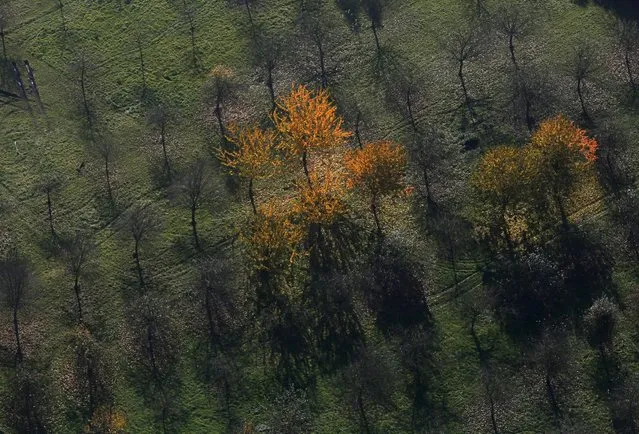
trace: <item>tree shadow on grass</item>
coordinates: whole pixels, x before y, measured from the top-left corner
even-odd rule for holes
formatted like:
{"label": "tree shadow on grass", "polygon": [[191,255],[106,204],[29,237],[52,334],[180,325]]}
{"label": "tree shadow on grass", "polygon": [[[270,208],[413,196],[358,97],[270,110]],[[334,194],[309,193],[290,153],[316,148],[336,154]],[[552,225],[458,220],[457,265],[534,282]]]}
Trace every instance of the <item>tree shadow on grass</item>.
{"label": "tree shadow on grass", "polygon": [[[636,0],[592,0],[592,3],[614,13],[620,17],[635,20],[639,20],[639,8]],[[587,0],[578,0],[576,3],[581,6],[585,6],[590,2]]]}

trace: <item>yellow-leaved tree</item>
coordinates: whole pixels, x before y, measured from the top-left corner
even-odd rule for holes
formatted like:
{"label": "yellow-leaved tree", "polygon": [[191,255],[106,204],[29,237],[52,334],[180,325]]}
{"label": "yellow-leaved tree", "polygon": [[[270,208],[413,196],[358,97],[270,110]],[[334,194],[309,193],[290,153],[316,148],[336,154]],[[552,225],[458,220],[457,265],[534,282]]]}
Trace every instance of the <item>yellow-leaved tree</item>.
{"label": "yellow-leaved tree", "polygon": [[343,119],[338,115],[336,106],[331,103],[327,90],[314,92],[304,86],[299,86],[292,90],[290,94],[277,102],[277,109],[273,115],[273,120],[281,140],[282,148],[290,157],[301,158],[302,165],[308,184],[312,183],[309,165],[310,153],[315,152],[321,154],[343,146],[352,134],[343,129]]}
{"label": "yellow-leaved tree", "polygon": [[399,144],[389,141],[378,142],[365,144],[362,148],[351,151],[345,156],[345,166],[348,172],[348,186],[354,188],[368,196],[370,203],[370,209],[373,214],[378,234],[383,234],[379,217],[380,198],[400,193],[405,187],[404,179],[407,159],[405,149]]}
{"label": "yellow-leaved tree", "polygon": [[248,181],[248,193],[253,213],[257,215],[257,208],[254,193],[254,180],[270,178],[276,174],[281,162],[276,154],[278,143],[276,132],[270,129],[264,130],[257,127],[242,129],[232,126],[227,140],[236,146],[234,150],[219,149],[218,156],[222,164],[236,171],[238,175]]}

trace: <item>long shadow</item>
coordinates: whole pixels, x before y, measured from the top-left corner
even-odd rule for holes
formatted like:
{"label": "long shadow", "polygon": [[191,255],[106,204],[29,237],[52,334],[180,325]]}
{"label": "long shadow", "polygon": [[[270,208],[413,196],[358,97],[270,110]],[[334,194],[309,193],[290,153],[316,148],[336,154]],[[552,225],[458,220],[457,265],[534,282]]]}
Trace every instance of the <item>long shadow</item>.
{"label": "long shadow", "polygon": [[[622,18],[626,18],[635,20],[639,20],[639,8],[636,0],[593,0],[593,3],[601,7],[614,13]],[[588,3],[583,0],[579,2],[580,5],[584,6]]]}

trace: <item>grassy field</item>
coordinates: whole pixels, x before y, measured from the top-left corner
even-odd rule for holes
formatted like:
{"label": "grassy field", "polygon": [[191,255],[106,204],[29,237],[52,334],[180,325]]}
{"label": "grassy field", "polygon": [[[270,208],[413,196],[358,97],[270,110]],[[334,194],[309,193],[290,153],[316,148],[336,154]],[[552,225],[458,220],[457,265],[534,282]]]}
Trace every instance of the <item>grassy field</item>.
{"label": "grassy field", "polygon": [[[179,1],[159,0],[104,1],[66,0],[62,9],[52,0],[12,0],[14,18],[7,30],[7,50],[13,59],[27,59],[34,68],[44,106],[42,111],[34,101],[3,100],[0,109],[0,238],[8,237],[31,259],[35,281],[29,304],[22,314],[26,356],[40,361],[54,390],[50,425],[55,432],[81,432],[83,425],[67,400],[73,306],[72,282],[50,247],[46,199],[37,187],[42,173],[53,172],[64,176],[64,189],[54,196],[55,224],[60,232],[90,227],[98,245],[94,280],[86,291],[88,314],[112,364],[116,406],[126,413],[128,433],[150,433],[162,430],[152,402],[148,402],[131,367],[127,312],[133,275],[132,244],[122,229],[122,215],[136,202],[150,203],[162,223],[161,233],[142,248],[144,269],[158,282],[160,298],[179,339],[178,385],[175,390],[176,432],[232,432],[244,422],[263,423],[278,385],[263,363],[256,336],[249,339],[237,373],[240,385],[231,400],[230,416],[219,394],[197,376],[198,333],[200,309],[193,290],[198,278],[193,262],[189,211],[156,183],[155,175],[162,152],[145,120],[145,109],[140,100],[142,85],[139,53],[143,53],[146,85],[179,114],[168,132],[169,156],[176,169],[198,157],[211,159],[219,140],[210,105],[205,104],[202,90],[212,69],[220,64],[233,70],[239,91],[227,111],[228,121],[244,122],[262,120],[269,110],[268,91],[251,59],[249,29],[245,9],[231,0],[196,0],[193,15],[198,67],[193,68],[189,27]],[[469,175],[482,149],[505,142],[519,142],[525,137],[508,116],[508,42],[491,32],[485,32],[483,54],[467,64],[468,87],[475,98],[487,97],[481,108],[486,120],[480,132],[464,128],[458,105],[462,103],[456,69],[442,48],[456,29],[467,26],[468,10],[463,0],[389,0],[380,37],[387,56],[398,59],[399,70],[410,70],[418,82],[415,117],[420,125],[436,125],[447,133],[446,164],[435,171],[434,194],[463,216],[467,202]],[[437,341],[430,421],[432,432],[492,432],[476,344],[468,328],[467,303],[482,299],[481,258],[470,248],[453,262],[438,246],[435,233],[414,218],[390,231],[424,268]],[[521,63],[542,72],[553,86],[554,101],[546,107],[550,116],[560,107],[570,118],[579,119],[580,107],[567,70],[575,44],[588,39],[596,47],[598,72],[588,88],[588,100],[598,125],[619,131],[625,144],[626,166],[634,168],[639,117],[624,104],[623,69],[610,31],[615,16],[596,5],[579,6],[567,0],[539,2],[532,29],[521,38]],[[388,99],[377,69],[373,36],[367,27],[353,33],[334,7],[334,28],[327,57],[332,74],[329,88],[349,121],[355,101],[363,114],[362,136],[366,139],[383,138],[407,141],[412,127]],[[477,337],[495,362],[498,381],[494,393],[500,432],[524,433],[557,432],[538,370],[522,361],[518,348],[486,311],[477,319]],[[581,339],[572,335],[568,341],[574,353],[570,376],[562,383],[563,432],[613,432],[607,397],[596,385],[597,354]],[[70,65],[83,53],[90,62],[87,82],[101,122],[108,127],[118,148],[114,162],[115,210],[107,205],[101,164],[82,139],[77,77]],[[341,387],[339,376],[321,375],[312,394],[315,432],[358,432],[357,415]],[[198,214],[201,237],[209,247],[235,232],[237,222],[250,211],[243,195],[226,192],[223,177],[215,167],[211,175],[220,187],[217,196]],[[315,60],[307,47],[289,42],[289,51],[274,71],[276,93],[285,94],[293,83],[309,83],[313,79]],[[291,42],[297,39],[295,21],[299,1],[269,0],[254,3],[254,20]],[[391,407],[369,409],[377,432],[410,432],[411,404],[399,386]],[[606,237],[611,224],[603,196],[594,202],[574,204],[573,219]],[[625,371],[638,372],[636,325],[624,318],[615,347]],[[621,295],[637,288],[637,269],[619,257],[615,277]],[[8,310],[1,313],[0,350],[11,355],[13,344]],[[478,135],[481,149],[461,153],[463,141]],[[390,209],[384,215],[387,224],[407,214],[404,209]],[[372,329],[369,337],[383,348],[395,348]],[[10,432],[5,416],[0,413],[0,432]],[[0,379],[0,392],[8,394],[9,384]],[[11,368],[3,364],[0,371],[7,379]]]}

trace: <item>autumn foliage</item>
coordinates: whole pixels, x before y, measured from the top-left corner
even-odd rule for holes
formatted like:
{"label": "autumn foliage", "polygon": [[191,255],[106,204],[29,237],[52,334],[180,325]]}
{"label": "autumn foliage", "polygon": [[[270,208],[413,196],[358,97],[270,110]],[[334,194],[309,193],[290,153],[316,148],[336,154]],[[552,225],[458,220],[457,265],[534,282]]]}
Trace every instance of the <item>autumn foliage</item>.
{"label": "autumn foliage", "polygon": [[[403,191],[406,160],[404,148],[399,144],[388,141],[367,144],[360,150],[349,150],[348,141],[352,133],[344,129],[343,120],[339,115],[326,90],[314,91],[299,85],[277,102],[277,109],[272,116],[274,129],[232,127],[228,139],[235,147],[231,150],[219,150],[219,160],[235,174],[248,181],[250,200],[254,213],[241,231],[257,267],[263,269],[281,268],[284,263],[303,256],[305,251],[314,248],[311,234],[316,234],[352,212],[357,212],[358,195],[370,203],[378,231],[381,235],[378,211],[379,203],[382,197]],[[259,179],[266,180],[259,190],[254,191],[253,181]]]}
{"label": "autumn foliage", "polygon": [[[548,223],[547,218],[555,209],[555,215],[559,215],[563,224],[567,224],[566,204],[581,187],[591,182],[592,178],[591,163],[597,159],[597,141],[587,136],[585,130],[581,129],[562,115],[558,115],[541,123],[538,129],[532,136],[529,143],[521,147],[501,146],[491,149],[485,153],[472,177],[472,183],[481,200],[484,211],[489,214],[488,223],[512,246],[514,232],[524,233],[532,231],[535,225],[540,227]],[[513,222],[520,226],[516,229]]]}

